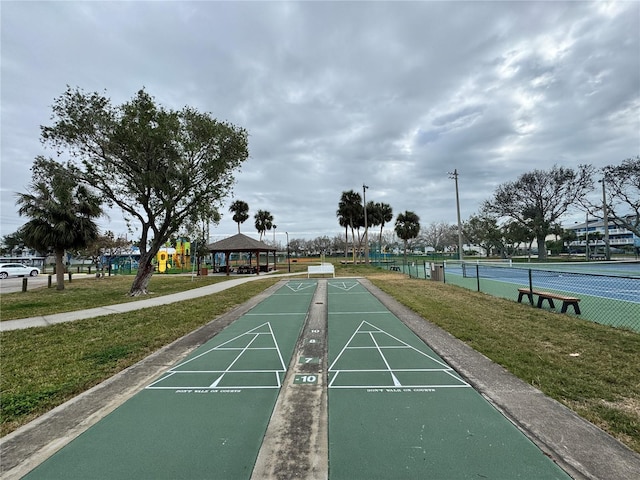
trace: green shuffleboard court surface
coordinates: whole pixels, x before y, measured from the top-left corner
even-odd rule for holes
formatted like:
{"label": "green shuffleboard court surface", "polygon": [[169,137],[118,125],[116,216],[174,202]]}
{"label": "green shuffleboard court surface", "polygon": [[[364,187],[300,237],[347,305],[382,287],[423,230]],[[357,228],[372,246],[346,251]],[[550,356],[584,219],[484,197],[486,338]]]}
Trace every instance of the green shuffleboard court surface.
{"label": "green shuffleboard court surface", "polygon": [[25,479],[209,479],[249,479],[296,343],[304,323],[317,284],[315,280],[289,282],[148,386],[35,469]]}
{"label": "green shuffleboard court surface", "polygon": [[569,479],[568,475],[547,457],[511,423],[470,386],[357,281],[332,279],[328,281],[328,359],[329,467],[331,480],[386,479],[538,479]]}

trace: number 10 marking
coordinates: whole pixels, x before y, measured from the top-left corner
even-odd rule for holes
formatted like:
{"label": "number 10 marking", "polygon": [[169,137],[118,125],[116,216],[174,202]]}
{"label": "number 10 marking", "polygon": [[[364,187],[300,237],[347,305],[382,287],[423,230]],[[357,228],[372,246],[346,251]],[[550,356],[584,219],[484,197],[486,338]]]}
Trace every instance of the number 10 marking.
{"label": "number 10 marking", "polygon": [[317,375],[295,375],[294,380],[294,384],[317,384],[318,380],[318,379]]}

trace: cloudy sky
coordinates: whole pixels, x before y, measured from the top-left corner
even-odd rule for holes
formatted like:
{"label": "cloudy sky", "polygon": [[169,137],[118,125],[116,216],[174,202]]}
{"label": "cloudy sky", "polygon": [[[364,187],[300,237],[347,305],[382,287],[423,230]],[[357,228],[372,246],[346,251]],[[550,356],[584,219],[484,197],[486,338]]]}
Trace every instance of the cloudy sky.
{"label": "cloudy sky", "polygon": [[[109,1],[1,1],[1,235],[12,233],[27,220],[16,215],[15,192],[25,192],[31,178],[30,165],[37,155],[55,155],[40,145],[40,125],[49,125],[53,101],[69,86],[106,93],[116,105],[129,100],[142,86],[165,108],[180,109],[186,105],[248,129],[251,158],[243,165],[219,226],[211,229],[212,241],[238,232],[227,207],[234,198],[248,202],[251,216],[241,230],[254,236],[253,215],[259,208],[272,212],[280,242],[286,230],[293,239],[342,234],[335,215],[341,192],[367,185],[366,200],[389,203],[396,214],[410,209],[420,215],[421,223],[456,222],[455,184],[447,173],[458,170],[462,220],[476,212],[498,185],[535,169],[549,169],[555,164],[565,166],[618,164],[640,152],[640,2],[531,2],[323,1],[317,2]],[[118,211],[100,223],[119,234],[127,229]]]}

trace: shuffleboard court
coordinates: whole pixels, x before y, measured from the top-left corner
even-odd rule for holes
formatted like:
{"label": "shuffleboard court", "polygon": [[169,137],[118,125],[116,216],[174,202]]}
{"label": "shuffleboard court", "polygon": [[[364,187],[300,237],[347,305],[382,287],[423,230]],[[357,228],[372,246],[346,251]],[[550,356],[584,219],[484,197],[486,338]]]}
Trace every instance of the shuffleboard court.
{"label": "shuffleboard court", "polygon": [[328,280],[328,364],[329,460],[331,480],[443,478],[459,479],[472,478],[512,479],[518,478],[565,479],[571,478],[466,382],[356,280]]}
{"label": "shuffleboard court", "polygon": [[51,478],[80,479],[192,479],[201,478],[246,479],[250,478],[265,432],[317,285],[315,280],[289,282],[145,388],[35,469],[24,478],[32,479]]}

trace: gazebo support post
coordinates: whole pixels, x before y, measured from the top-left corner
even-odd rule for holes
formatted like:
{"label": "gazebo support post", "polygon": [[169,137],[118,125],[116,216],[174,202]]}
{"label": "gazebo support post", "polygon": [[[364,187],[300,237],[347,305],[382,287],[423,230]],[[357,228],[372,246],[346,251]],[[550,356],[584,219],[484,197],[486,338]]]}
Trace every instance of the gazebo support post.
{"label": "gazebo support post", "polygon": [[227,277],[228,276],[230,275],[230,252],[226,251],[228,252],[225,252],[226,273]]}
{"label": "gazebo support post", "polygon": [[256,275],[259,275],[260,267],[260,251],[256,251]]}

